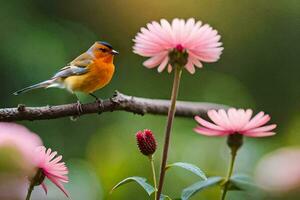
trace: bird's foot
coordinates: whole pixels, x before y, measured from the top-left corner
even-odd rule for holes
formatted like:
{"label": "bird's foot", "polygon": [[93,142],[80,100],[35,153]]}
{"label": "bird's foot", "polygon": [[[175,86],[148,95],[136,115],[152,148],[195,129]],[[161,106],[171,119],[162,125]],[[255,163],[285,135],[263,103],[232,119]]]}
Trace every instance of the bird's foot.
{"label": "bird's foot", "polygon": [[96,102],[98,105],[99,113],[98,111],[99,116],[103,111],[104,107],[103,100],[98,98],[96,98]]}
{"label": "bird's foot", "polygon": [[70,117],[71,121],[77,121],[77,120],[81,115],[83,112],[83,110],[81,102],[78,100],[76,104],[77,115],[72,116]]}
{"label": "bird's foot", "polygon": [[80,116],[83,112],[83,110],[81,102],[78,100],[77,103],[76,107],[77,109],[78,116]]}

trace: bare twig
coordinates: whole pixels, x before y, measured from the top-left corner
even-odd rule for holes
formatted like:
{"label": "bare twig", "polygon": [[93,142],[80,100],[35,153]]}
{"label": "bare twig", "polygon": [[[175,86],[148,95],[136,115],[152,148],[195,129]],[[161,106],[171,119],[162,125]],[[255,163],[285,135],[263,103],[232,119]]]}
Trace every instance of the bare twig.
{"label": "bare twig", "polygon": [[[170,101],[166,100],[154,99],[150,99],[131,96],[126,95],[116,91],[113,97],[102,102],[102,106],[99,106],[98,102],[83,104],[82,109],[81,115],[96,113],[108,112],[117,111],[125,111],[141,115],[148,114],[167,115]],[[26,107],[24,104],[20,105],[16,108],[6,108],[0,109],[0,121],[7,121],[5,122],[28,120],[40,120],[53,119],[65,117],[76,116],[78,115],[77,102],[72,104],[58,105],[54,106],[32,107]],[[226,108],[226,106],[218,104],[208,103],[199,103],[195,102],[177,101],[176,116],[188,117],[192,117],[196,115],[205,115],[208,109],[213,109]]]}

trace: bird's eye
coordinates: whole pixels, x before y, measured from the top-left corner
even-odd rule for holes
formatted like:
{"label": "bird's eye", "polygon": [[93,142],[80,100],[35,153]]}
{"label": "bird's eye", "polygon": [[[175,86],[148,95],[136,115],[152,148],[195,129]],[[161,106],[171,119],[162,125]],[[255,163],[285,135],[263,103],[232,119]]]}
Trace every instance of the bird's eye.
{"label": "bird's eye", "polygon": [[99,48],[100,51],[104,52],[104,53],[108,51],[107,49],[103,48]]}

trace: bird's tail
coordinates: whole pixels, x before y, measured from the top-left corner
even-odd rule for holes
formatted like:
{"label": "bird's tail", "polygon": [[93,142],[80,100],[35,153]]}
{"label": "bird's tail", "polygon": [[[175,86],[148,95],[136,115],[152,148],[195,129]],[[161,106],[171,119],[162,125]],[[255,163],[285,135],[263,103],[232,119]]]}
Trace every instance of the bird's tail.
{"label": "bird's tail", "polygon": [[53,84],[54,82],[54,80],[47,80],[42,82],[41,82],[31,86],[24,88],[13,93],[14,95],[18,95],[32,90],[40,88],[46,88]]}

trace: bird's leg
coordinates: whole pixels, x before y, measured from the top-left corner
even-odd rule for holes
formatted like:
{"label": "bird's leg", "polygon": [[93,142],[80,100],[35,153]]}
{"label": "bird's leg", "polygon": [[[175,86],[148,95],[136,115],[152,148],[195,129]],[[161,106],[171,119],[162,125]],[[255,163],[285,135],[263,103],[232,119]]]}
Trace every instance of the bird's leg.
{"label": "bird's leg", "polygon": [[[98,98],[97,96],[92,93],[89,93],[89,95],[93,97],[94,99],[95,97],[95,99],[98,104],[98,106],[99,110],[103,110],[104,106],[103,104],[103,100]],[[99,111],[98,114],[101,114],[101,111]]]}
{"label": "bird's leg", "polygon": [[79,117],[83,111],[82,105],[80,101],[78,99],[77,102],[77,110]]}
{"label": "bird's leg", "polygon": [[79,117],[82,113],[83,111],[82,105],[77,95],[78,94],[75,94],[77,99],[77,112]]}

